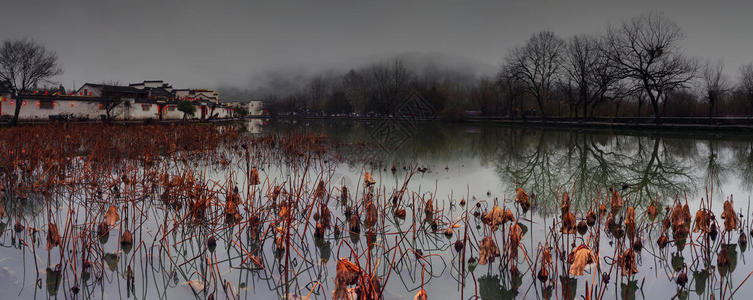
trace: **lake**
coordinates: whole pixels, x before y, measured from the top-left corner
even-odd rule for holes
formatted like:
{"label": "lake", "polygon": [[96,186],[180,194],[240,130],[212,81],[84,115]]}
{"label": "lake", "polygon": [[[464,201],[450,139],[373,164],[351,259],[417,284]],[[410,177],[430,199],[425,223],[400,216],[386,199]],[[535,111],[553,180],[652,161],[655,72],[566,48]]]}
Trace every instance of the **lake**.
{"label": "lake", "polygon": [[[385,299],[411,299],[423,287],[429,299],[508,298],[552,299],[579,298],[589,292],[594,298],[722,298],[752,294],[745,242],[737,243],[750,232],[748,221],[753,172],[753,134],[669,131],[613,131],[608,129],[507,126],[490,124],[384,121],[251,121],[218,125],[114,125],[103,129],[95,125],[41,125],[2,129],[2,203],[7,215],[0,219],[0,288],[11,298],[129,298],[142,299],[297,298],[330,299],[340,286],[346,295],[381,296]],[[337,285],[339,258],[358,265],[358,284]],[[596,224],[567,233],[563,221],[571,213],[580,226],[589,211],[598,214]],[[696,210],[708,206],[713,219],[697,232]],[[685,223],[675,216],[674,204],[687,205],[691,214]],[[494,207],[511,211],[511,219],[496,223]],[[498,248],[483,263],[485,236]],[[591,260],[580,275],[571,274],[580,257]],[[730,200],[734,213],[722,218],[725,200]],[[518,187],[526,194],[530,208],[523,208]],[[736,219],[736,230],[725,230],[730,219]],[[663,248],[657,244],[660,237],[669,238]],[[656,208],[658,216],[646,213],[650,206]],[[688,225],[689,237],[677,232]],[[703,231],[714,226],[718,236]],[[361,230],[353,231],[354,215]],[[633,209],[634,229],[628,229]],[[643,249],[633,251],[638,239]],[[60,236],[49,235],[53,226]],[[614,207],[616,196],[624,203]],[[549,274],[540,279],[542,267]],[[689,279],[680,285],[681,274]]]}

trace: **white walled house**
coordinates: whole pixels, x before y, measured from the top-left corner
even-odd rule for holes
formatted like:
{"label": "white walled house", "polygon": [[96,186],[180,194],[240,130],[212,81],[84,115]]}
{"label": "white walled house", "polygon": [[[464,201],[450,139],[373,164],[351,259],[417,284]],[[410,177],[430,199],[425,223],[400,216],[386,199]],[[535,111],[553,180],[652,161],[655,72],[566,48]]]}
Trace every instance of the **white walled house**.
{"label": "white walled house", "polygon": [[[184,99],[192,102],[196,107],[196,113],[190,119],[206,120],[232,118],[232,106],[218,104],[218,94],[211,90],[174,90],[170,85],[160,81],[144,81],[143,83],[133,84],[129,86],[119,86],[100,84],[86,83],[75,92],[65,93],[62,89],[55,91],[32,92],[24,95],[19,117],[22,120],[39,120],[62,119],[85,120],[97,120],[109,118],[116,120],[178,120],[183,119],[183,113],[176,108],[181,100],[177,95],[187,95]],[[6,120],[13,117],[16,101],[6,89],[0,89],[0,118]]]}
{"label": "white walled house", "polygon": [[177,108],[177,103],[173,103],[171,104],[165,104],[162,109],[163,113],[163,120],[178,120],[183,118],[183,112],[179,111]]}
{"label": "white walled house", "polygon": [[248,104],[248,114],[251,116],[257,116],[264,115],[264,101],[260,100],[250,100]]}
{"label": "white walled house", "polygon": [[[99,119],[101,114],[106,114],[98,99],[91,97],[69,96],[64,97],[43,95],[26,95],[19,112],[19,119],[26,120],[49,120],[51,116],[70,115],[76,119]],[[3,116],[13,117],[15,110],[16,100],[8,97],[4,97],[0,103],[0,113]]]}

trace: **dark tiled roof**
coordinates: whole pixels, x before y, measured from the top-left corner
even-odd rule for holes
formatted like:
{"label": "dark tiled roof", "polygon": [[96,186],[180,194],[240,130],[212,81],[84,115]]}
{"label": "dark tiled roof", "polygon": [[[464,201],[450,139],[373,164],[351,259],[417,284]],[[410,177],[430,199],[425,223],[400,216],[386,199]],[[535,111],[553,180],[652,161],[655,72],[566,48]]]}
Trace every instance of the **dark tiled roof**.
{"label": "dark tiled roof", "polygon": [[101,87],[104,93],[105,92],[127,93],[138,94],[147,94],[147,91],[139,89],[134,88],[129,86],[117,86],[113,85],[95,84],[88,83],[84,85],[86,86],[87,85],[95,87]]}

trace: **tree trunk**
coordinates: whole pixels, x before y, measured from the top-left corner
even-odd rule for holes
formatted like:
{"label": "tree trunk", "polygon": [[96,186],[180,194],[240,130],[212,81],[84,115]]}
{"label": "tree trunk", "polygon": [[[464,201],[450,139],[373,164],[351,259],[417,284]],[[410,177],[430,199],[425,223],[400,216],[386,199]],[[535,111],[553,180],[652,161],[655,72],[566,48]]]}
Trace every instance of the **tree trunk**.
{"label": "tree trunk", "polygon": [[10,123],[11,127],[17,125],[21,107],[22,107],[23,99],[22,94],[23,96],[23,92],[19,92],[14,95],[14,97],[16,102],[15,104],[15,108],[13,117]]}
{"label": "tree trunk", "polygon": [[654,115],[654,119],[655,123],[659,123],[660,121],[660,116],[659,105],[658,100],[654,99],[651,99]]}
{"label": "tree trunk", "polygon": [[536,97],[537,104],[538,104],[541,116],[541,119],[545,119],[544,107],[543,104],[543,97]]}

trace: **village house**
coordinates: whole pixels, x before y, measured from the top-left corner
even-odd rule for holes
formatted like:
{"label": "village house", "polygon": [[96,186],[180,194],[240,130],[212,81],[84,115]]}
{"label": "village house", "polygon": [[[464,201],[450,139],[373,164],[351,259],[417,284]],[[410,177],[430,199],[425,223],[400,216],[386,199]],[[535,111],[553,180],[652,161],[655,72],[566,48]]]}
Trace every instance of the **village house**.
{"label": "village house", "polygon": [[[55,119],[63,116],[67,119],[91,120],[95,119],[132,120],[175,120],[183,118],[183,113],[177,110],[179,102],[184,100],[191,101],[197,108],[197,113],[190,119],[223,119],[232,117],[232,107],[219,103],[219,94],[211,90],[179,90],[188,92],[179,94],[187,96],[179,97],[176,89],[162,81],[146,81],[126,86],[86,83],[75,92],[67,93],[62,89],[42,91],[35,91],[23,95],[23,101],[19,115],[19,119],[26,120],[42,120]],[[16,102],[7,88],[0,87],[0,115],[4,120],[13,116]]]}
{"label": "village house", "polygon": [[237,101],[225,103],[232,108],[241,108],[246,110],[248,116],[261,116],[265,114],[264,109],[264,105],[265,105],[264,101],[260,100],[252,100],[247,102]]}

